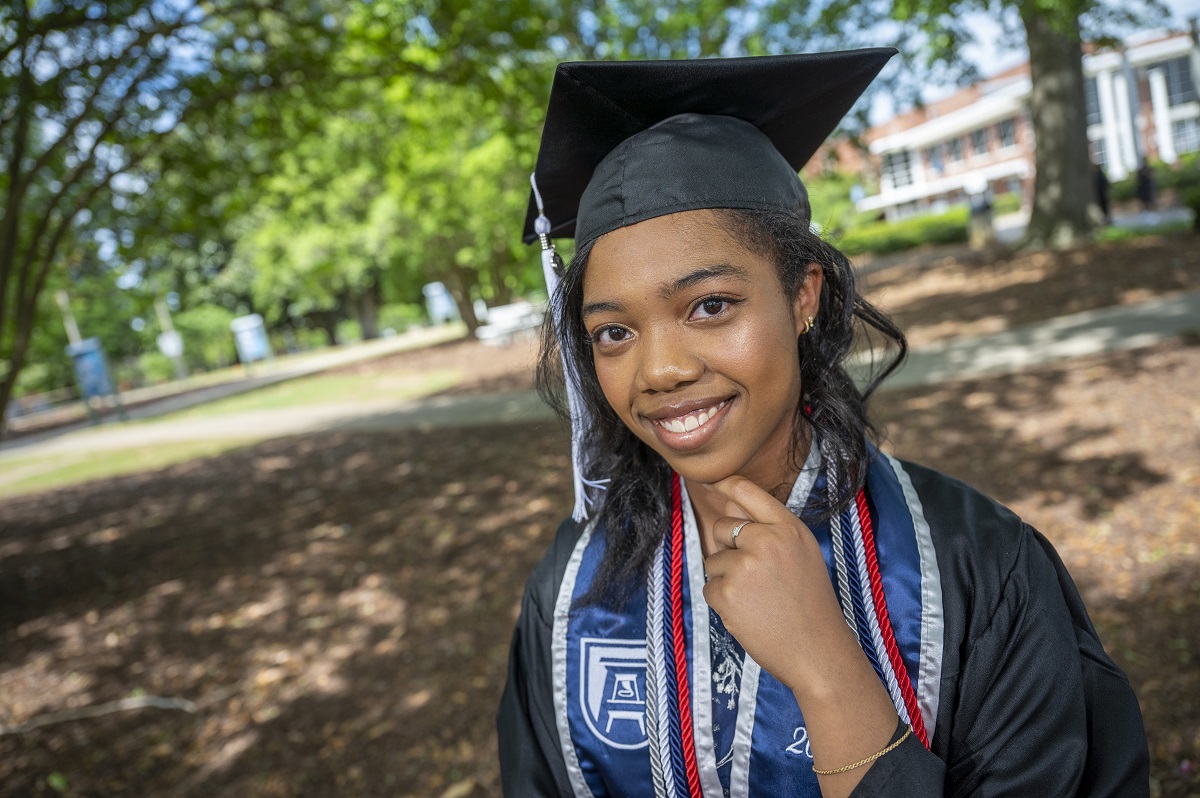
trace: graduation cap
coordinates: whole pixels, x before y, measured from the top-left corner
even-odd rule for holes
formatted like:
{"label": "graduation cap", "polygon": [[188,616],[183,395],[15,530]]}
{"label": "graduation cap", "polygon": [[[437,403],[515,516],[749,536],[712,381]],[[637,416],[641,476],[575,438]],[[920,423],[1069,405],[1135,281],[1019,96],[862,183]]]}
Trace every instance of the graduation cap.
{"label": "graduation cap", "polygon": [[[841,52],[691,61],[585,62],[560,64],[555,73],[525,225],[524,240],[541,242],[543,267],[556,326],[563,315],[556,292],[562,265],[550,239],[573,236],[580,245],[621,227],[674,212],[707,208],[774,209],[810,216],[807,194],[797,174],[895,52],[891,47]],[[608,479],[589,478],[585,439],[592,424],[580,393],[580,367],[562,348],[566,394],[571,417],[576,521],[586,520],[593,490],[603,490]]]}
{"label": "graduation cap", "polygon": [[[892,47],[849,51],[724,59],[562,63],[556,70],[535,171],[536,180],[525,222],[525,241],[532,244],[542,232],[551,237],[575,237],[581,244],[619,227],[674,212],[702,208],[773,208],[808,213],[807,196],[796,175],[895,52]],[[539,204],[543,203],[550,230],[538,229]]]}

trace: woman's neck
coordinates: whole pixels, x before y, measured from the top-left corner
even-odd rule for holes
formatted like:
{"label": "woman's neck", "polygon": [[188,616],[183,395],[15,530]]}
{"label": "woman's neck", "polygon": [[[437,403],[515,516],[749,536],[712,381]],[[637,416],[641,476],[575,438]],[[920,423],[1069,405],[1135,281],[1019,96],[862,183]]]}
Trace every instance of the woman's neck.
{"label": "woman's neck", "polygon": [[[688,494],[696,520],[703,554],[708,557],[720,549],[715,540],[713,533],[714,524],[720,518],[733,515],[745,516],[708,484],[685,479]],[[786,502],[800,471],[801,465],[806,461],[811,443],[811,429],[806,426],[805,439],[792,456],[785,455],[780,458],[783,467],[769,475],[757,474],[743,474],[782,503]]]}

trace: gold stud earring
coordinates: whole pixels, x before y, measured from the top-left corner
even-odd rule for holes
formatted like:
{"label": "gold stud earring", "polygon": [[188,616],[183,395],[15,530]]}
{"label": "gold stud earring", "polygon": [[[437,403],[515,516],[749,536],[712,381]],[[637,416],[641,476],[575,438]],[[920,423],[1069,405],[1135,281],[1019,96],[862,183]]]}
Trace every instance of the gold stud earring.
{"label": "gold stud earring", "polygon": [[805,326],[801,334],[802,335],[807,335],[811,330],[813,326],[815,319],[814,317],[810,315],[805,320]]}

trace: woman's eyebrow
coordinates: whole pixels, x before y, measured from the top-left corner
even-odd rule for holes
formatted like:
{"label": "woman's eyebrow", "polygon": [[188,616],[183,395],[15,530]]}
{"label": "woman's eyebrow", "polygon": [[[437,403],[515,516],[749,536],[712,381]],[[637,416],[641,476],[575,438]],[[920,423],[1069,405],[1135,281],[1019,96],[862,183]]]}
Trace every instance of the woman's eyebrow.
{"label": "woman's eyebrow", "polygon": [[696,269],[661,287],[658,292],[661,298],[669,299],[684,289],[709,280],[721,278],[731,278],[745,282],[751,282],[751,276],[748,271],[740,267],[725,263],[721,263]]}
{"label": "woman's eyebrow", "polygon": [[618,302],[614,301],[600,301],[586,304],[582,307],[581,318],[585,319],[590,315],[598,313],[619,313],[624,311],[624,306]]}

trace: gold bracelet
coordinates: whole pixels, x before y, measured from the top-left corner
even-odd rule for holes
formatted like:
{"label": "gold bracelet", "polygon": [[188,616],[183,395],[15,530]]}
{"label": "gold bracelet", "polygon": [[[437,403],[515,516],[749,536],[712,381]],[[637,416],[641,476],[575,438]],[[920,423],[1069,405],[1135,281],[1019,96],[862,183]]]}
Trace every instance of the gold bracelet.
{"label": "gold bracelet", "polygon": [[910,725],[903,735],[897,740],[878,752],[858,761],[846,766],[830,770],[823,770],[817,769],[814,765],[813,772],[818,775],[834,775],[850,771],[870,763],[894,750],[912,734],[912,729]]}

